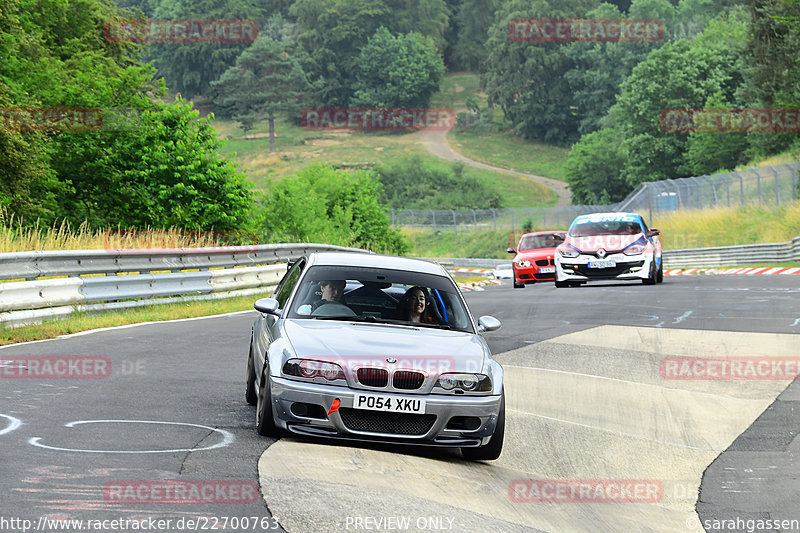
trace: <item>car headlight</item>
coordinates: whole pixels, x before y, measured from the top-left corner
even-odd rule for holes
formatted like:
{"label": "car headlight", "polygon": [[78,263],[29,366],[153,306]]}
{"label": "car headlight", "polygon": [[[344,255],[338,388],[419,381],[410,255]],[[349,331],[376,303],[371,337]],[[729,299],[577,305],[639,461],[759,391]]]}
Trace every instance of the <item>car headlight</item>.
{"label": "car headlight", "polygon": [[562,257],[569,258],[575,258],[580,255],[580,251],[572,245],[566,244],[562,244],[557,247],[558,252]]}
{"label": "car headlight", "polygon": [[524,261],[519,261],[517,262],[517,266],[522,267],[529,267],[531,266],[531,262],[526,260],[522,260]]}
{"label": "car headlight", "polygon": [[636,244],[632,244],[625,248],[622,252],[626,255],[638,255],[644,252],[646,248],[646,245]]}
{"label": "car headlight", "polygon": [[283,371],[285,375],[297,377],[312,380],[320,378],[330,381],[345,378],[342,368],[338,364],[307,359],[290,359],[284,364]]}
{"label": "car headlight", "polygon": [[456,389],[469,392],[484,392],[492,390],[491,381],[489,377],[483,374],[465,373],[447,373],[441,375],[437,381],[437,385],[443,389],[449,391]]}

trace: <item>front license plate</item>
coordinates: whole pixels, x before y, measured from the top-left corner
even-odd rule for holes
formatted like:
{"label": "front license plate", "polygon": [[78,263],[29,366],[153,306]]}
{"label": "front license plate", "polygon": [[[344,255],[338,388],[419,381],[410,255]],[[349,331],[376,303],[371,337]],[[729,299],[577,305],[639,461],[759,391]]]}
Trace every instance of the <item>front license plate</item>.
{"label": "front license plate", "polygon": [[588,263],[589,268],[612,268],[616,266],[615,261],[611,260],[601,260],[597,261],[592,261]]}
{"label": "front license plate", "polygon": [[555,267],[543,267],[539,268],[539,273],[554,273],[555,271]]}
{"label": "front license plate", "polygon": [[361,409],[390,412],[415,413],[425,414],[425,400],[419,398],[390,396],[367,394],[357,394],[354,398],[353,407],[357,409]]}

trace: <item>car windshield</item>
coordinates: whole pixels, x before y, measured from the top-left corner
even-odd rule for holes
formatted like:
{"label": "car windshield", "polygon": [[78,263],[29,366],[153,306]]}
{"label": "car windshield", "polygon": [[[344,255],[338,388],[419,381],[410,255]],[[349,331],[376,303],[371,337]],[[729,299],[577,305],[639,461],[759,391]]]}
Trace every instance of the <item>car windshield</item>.
{"label": "car windshield", "polygon": [[594,222],[576,223],[570,230],[570,237],[581,237],[601,235],[635,235],[642,232],[640,225],[636,222],[626,221],[604,221],[600,222]]}
{"label": "car windshield", "polygon": [[437,275],[395,270],[362,267],[312,266],[305,274],[290,305],[288,318],[303,319],[359,321],[435,328],[474,332],[471,321],[458,289],[450,278]]}
{"label": "car windshield", "polygon": [[518,250],[523,251],[546,248],[554,248],[563,242],[564,239],[562,235],[558,234],[542,234],[538,235],[527,235],[522,238],[518,247]]}

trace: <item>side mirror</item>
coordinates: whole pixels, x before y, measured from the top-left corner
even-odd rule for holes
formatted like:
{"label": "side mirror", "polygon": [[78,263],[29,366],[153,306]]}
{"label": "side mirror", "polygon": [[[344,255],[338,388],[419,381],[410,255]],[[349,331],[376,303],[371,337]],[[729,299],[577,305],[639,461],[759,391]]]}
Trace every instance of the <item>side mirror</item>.
{"label": "side mirror", "polygon": [[516,254],[516,250],[513,248],[509,247],[507,250],[507,253],[512,254]]}
{"label": "side mirror", "polygon": [[657,236],[661,235],[661,234],[660,230],[656,229],[652,228],[654,229],[650,229],[647,233],[647,236],[650,237]]}
{"label": "side mirror", "polygon": [[478,332],[488,332],[498,330],[501,326],[501,322],[493,316],[486,315],[479,317],[478,326]]}
{"label": "side mirror", "polygon": [[280,315],[279,303],[276,299],[272,298],[264,298],[257,300],[254,304],[254,308],[258,311],[262,313],[274,315]]}

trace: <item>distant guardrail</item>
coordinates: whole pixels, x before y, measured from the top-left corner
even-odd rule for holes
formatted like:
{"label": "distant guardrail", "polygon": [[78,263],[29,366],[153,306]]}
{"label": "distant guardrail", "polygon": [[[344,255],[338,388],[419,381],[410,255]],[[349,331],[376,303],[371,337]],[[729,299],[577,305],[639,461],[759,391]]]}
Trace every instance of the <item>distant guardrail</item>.
{"label": "distant guardrail", "polygon": [[664,264],[669,268],[686,268],[736,266],[763,263],[800,262],[800,236],[791,241],[783,243],[772,243],[717,247],[676,250],[665,250],[663,254]]}
{"label": "distant guardrail", "polygon": [[67,315],[74,312],[124,308],[181,301],[230,297],[262,292],[276,285],[285,271],[287,261],[315,251],[343,251],[367,253],[363,250],[322,244],[297,243],[230,247],[161,249],[126,249],[22,252],[0,254],[0,280],[20,280],[0,283],[0,324],[16,326],[40,322],[46,318]]}

